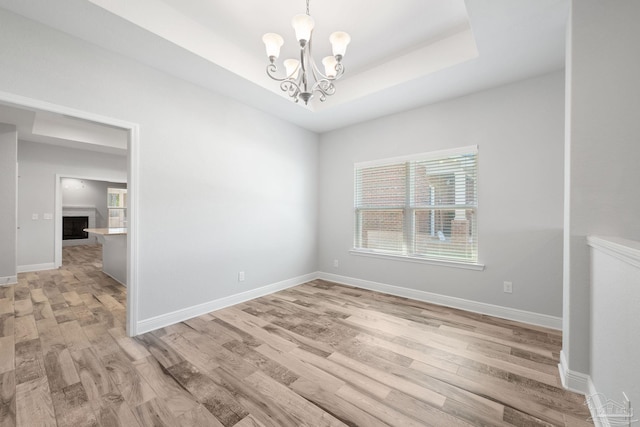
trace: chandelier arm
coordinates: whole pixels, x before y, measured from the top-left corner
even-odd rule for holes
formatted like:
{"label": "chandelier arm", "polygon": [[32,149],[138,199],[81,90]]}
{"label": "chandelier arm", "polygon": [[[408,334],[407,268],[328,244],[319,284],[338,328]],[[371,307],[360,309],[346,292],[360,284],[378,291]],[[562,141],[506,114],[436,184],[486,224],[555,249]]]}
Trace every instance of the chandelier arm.
{"label": "chandelier arm", "polygon": [[324,74],[317,65],[311,51],[311,39],[308,44],[309,48],[309,54],[313,77],[316,82],[325,79],[330,81],[337,80],[343,76],[344,72],[344,65],[340,62],[337,63],[335,69],[336,69],[336,73],[335,77],[330,77]]}
{"label": "chandelier arm", "polygon": [[322,79],[316,83],[313,87],[313,90],[321,92],[328,96],[330,96],[334,94],[336,90],[336,88],[332,81],[326,79]]}
{"label": "chandelier arm", "polygon": [[314,84],[312,91],[320,93],[319,101],[324,102],[327,96],[332,96],[336,90],[335,86],[331,80],[325,79],[321,79]]}
{"label": "chandelier arm", "polygon": [[341,78],[344,73],[345,70],[343,64],[340,62],[338,62],[335,68],[336,68],[336,75],[334,79],[335,80]]}
{"label": "chandelier arm", "polygon": [[287,92],[288,96],[289,96],[294,99],[297,104],[298,100],[298,95],[300,92],[300,86],[294,81],[290,79],[289,80],[285,80],[281,82],[280,87],[282,91]]}
{"label": "chandelier arm", "polygon": [[324,75],[320,70],[315,61],[315,60],[311,54],[310,53],[311,60],[310,58],[311,66],[311,70],[314,80],[317,82],[321,80],[325,79],[329,80],[329,77]]}
{"label": "chandelier arm", "polygon": [[315,62],[312,51],[312,39],[310,39],[308,45],[307,50],[308,48],[308,54],[309,62],[311,66],[311,72],[315,81],[321,80],[317,78],[317,74],[319,74],[325,78],[320,71]]}
{"label": "chandelier arm", "polygon": [[[344,67],[341,66],[341,64],[337,64],[336,67],[336,76],[334,77],[330,77],[326,75],[315,65],[315,61],[314,60],[313,67],[313,75],[316,82],[320,81],[321,80],[327,80],[332,81],[337,80],[343,76],[344,72]],[[318,75],[320,76],[318,79]]]}
{"label": "chandelier arm", "polygon": [[278,70],[277,66],[273,63],[267,65],[266,70],[268,76],[272,79],[279,82],[283,82],[291,79],[287,77],[283,78],[278,78],[275,74]]}
{"label": "chandelier arm", "polygon": [[276,81],[280,82],[280,88],[282,91],[287,93],[287,95],[294,99],[295,102],[298,102],[298,96],[301,91],[301,87],[300,84],[290,77],[280,78],[276,77],[273,73],[277,72],[277,66],[274,64],[269,64],[267,67],[267,75],[272,79]]}

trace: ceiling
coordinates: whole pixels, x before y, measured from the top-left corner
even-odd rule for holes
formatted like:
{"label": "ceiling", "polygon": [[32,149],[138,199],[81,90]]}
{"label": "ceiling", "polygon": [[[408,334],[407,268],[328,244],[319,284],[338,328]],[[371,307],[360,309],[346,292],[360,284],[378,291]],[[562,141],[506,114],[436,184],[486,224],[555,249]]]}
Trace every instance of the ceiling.
{"label": "ceiling", "polygon": [[565,30],[570,0],[401,0],[372,2],[365,0],[310,0],[310,14],[315,18],[314,51],[317,60],[329,53],[328,34],[338,30],[349,32],[352,39],[343,62],[346,70],[344,78],[337,82],[337,93],[322,103],[312,100],[309,107],[293,103],[266,74],[267,59],[261,39],[264,32],[278,32],[286,41],[280,59],[297,56],[290,20],[292,16],[305,11],[305,0],[67,0],[58,3],[50,0],[0,0],[1,7],[235,99],[305,128],[319,133],[557,70],[564,68]]}

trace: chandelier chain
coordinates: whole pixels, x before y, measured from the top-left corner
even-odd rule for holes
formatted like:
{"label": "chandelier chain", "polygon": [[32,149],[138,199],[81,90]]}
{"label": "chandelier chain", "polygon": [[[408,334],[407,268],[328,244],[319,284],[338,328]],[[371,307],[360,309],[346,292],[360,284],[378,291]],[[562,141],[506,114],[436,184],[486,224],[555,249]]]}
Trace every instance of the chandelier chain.
{"label": "chandelier chain", "polygon": [[306,0],[306,14],[310,16],[309,4],[310,0]]}

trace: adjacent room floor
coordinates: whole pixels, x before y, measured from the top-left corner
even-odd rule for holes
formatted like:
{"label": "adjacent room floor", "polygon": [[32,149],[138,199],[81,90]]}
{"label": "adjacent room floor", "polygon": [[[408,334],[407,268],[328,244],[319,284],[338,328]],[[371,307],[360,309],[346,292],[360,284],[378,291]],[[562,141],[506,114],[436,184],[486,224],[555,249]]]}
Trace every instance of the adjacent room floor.
{"label": "adjacent room floor", "polygon": [[557,367],[562,335],[556,331],[335,284],[319,280],[215,312],[132,339],[125,336],[126,289],[102,273],[100,246],[65,247],[62,269],[20,274],[18,285],[0,288],[0,426],[283,426],[449,426],[466,425],[589,426],[589,413],[584,397],[562,389]]}

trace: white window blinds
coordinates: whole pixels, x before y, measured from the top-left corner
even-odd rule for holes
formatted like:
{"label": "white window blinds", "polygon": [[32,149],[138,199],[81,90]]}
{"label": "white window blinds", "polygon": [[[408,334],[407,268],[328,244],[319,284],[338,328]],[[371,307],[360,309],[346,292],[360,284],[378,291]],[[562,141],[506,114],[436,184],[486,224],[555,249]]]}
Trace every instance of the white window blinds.
{"label": "white window blinds", "polygon": [[354,249],[363,251],[452,262],[477,263],[477,146],[463,148],[422,154],[408,157],[355,164],[355,218]]}

